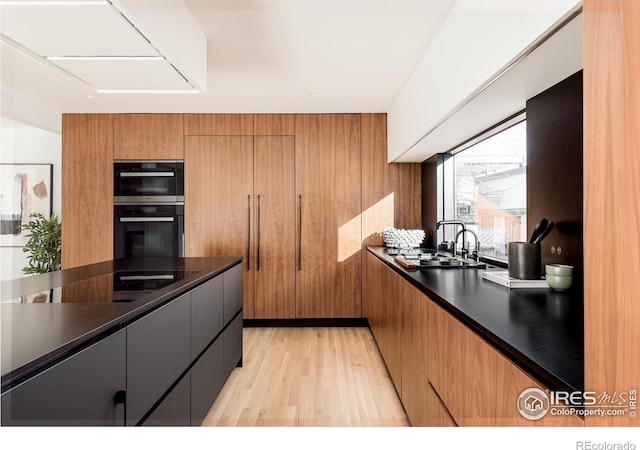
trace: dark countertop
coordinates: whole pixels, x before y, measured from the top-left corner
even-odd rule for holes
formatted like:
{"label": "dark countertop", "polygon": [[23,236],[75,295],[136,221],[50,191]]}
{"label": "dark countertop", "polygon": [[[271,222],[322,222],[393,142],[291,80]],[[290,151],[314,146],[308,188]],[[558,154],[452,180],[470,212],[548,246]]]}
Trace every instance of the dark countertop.
{"label": "dark countertop", "polygon": [[482,278],[483,270],[472,268],[461,269],[443,268],[432,268],[414,271],[407,271],[395,262],[384,247],[368,247],[368,250],[464,324],[477,333],[520,367],[551,389],[573,391],[582,391],[584,387],[584,324],[582,283],[576,282],[572,288],[564,292],[556,292],[549,288],[523,289],[510,289]]}
{"label": "dark countertop", "polygon": [[[0,306],[1,334],[1,357],[2,391],[23,380],[92,342],[114,332],[159,306],[234,266],[242,262],[241,258],[156,258],[122,259],[100,263],[2,282],[2,302]],[[125,302],[112,302],[113,274],[131,271],[177,271],[184,277],[161,288],[141,295],[133,300]],[[10,300],[53,289],[62,286],[63,303],[11,303]],[[65,290],[73,295],[73,301],[66,302]]]}

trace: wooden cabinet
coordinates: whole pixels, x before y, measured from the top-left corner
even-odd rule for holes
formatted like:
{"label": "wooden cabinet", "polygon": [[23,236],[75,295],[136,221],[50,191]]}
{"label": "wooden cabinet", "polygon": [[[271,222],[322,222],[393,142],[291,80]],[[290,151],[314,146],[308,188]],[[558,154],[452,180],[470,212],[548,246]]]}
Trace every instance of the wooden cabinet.
{"label": "wooden cabinet", "polygon": [[[640,259],[636,257],[614,258],[605,271],[602,267],[602,255],[626,255],[640,246],[640,193],[639,189],[640,163],[638,148],[640,130],[636,127],[640,119],[640,86],[637,81],[640,74],[637,55],[640,50],[640,3],[621,0],[602,1],[584,0],[584,176],[584,336],[585,390],[609,394],[636,391],[640,388],[640,364],[637,347],[640,337],[640,303],[637,296],[640,291]],[[638,426],[637,410],[621,416],[586,417],[586,426]],[[608,239],[603,237],[620,236],[620,239]]]}
{"label": "wooden cabinet", "polygon": [[292,114],[254,114],[254,136],[295,136],[295,116]]}
{"label": "wooden cabinet", "polygon": [[184,135],[183,114],[114,114],[113,137],[114,141],[113,152],[114,159],[119,160],[125,159],[134,160],[152,159],[150,160],[176,159],[180,160],[184,158],[184,146],[183,139]]}
{"label": "wooden cabinet", "polygon": [[124,397],[117,393],[127,390],[126,377],[126,331],[119,331],[55,365],[16,387],[2,394],[1,401],[2,426],[93,426],[124,425],[125,416]]}
{"label": "wooden cabinet", "polygon": [[184,114],[184,136],[253,136],[254,117],[250,114]]}
{"label": "wooden cabinet", "polygon": [[361,317],[361,164],[360,139],[360,114],[317,114],[312,115],[296,115],[296,185],[298,225],[298,265],[296,275],[296,316],[302,318],[335,317]]}
{"label": "wooden cabinet", "polygon": [[517,399],[525,389],[535,387],[544,390],[543,386],[529,376],[485,341],[440,307],[370,252],[366,252],[366,258],[363,306],[372,331],[412,426],[584,426],[583,421],[577,416],[546,415],[542,420],[530,421],[522,417],[517,409]]}
{"label": "wooden cabinet", "polygon": [[525,389],[534,387],[544,390],[543,386],[539,384],[483,340],[436,304],[430,302],[428,313],[429,327],[428,340],[431,347],[429,365],[429,379],[434,389],[457,424],[464,426],[584,426],[583,421],[576,416],[556,416],[548,414],[540,420],[532,421],[523,418],[517,410],[517,399]]}
{"label": "wooden cabinet", "polygon": [[65,269],[113,259],[113,114],[62,114],[62,268]]}
{"label": "wooden cabinet", "polygon": [[185,256],[227,256],[244,258],[243,293],[243,307],[245,317],[250,318],[254,317],[253,306],[253,273],[256,264],[251,255],[251,244],[253,213],[253,138],[236,136],[187,136],[185,143]]}
{"label": "wooden cabinet", "polygon": [[294,184],[294,137],[278,137],[254,137],[254,213],[255,231],[253,235],[254,248],[254,318],[296,318],[295,303],[295,217]]}
{"label": "wooden cabinet", "polygon": [[365,276],[364,301],[370,326],[393,382],[399,395],[402,391],[402,362],[401,358],[402,342],[401,334],[402,330],[402,313],[401,306],[403,284],[399,277],[377,260],[375,256],[367,252],[367,262],[365,268]]}
{"label": "wooden cabinet", "polygon": [[428,357],[431,346],[428,337],[428,324],[427,315],[429,299],[417,289],[404,280],[400,278],[398,291],[401,316],[401,368],[402,384],[401,397],[412,426],[443,426],[443,421],[448,415],[442,413],[442,407],[432,392],[428,380],[429,373]]}

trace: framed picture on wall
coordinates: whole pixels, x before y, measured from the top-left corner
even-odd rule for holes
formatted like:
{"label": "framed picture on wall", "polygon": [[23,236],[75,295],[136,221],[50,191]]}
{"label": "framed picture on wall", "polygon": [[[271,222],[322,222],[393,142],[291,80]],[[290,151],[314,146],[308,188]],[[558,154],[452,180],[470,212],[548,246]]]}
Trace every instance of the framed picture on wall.
{"label": "framed picture on wall", "polygon": [[26,244],[28,231],[24,232],[20,226],[29,222],[31,213],[41,213],[49,219],[52,211],[52,182],[53,164],[0,164],[1,175],[0,196],[0,247],[21,247]]}

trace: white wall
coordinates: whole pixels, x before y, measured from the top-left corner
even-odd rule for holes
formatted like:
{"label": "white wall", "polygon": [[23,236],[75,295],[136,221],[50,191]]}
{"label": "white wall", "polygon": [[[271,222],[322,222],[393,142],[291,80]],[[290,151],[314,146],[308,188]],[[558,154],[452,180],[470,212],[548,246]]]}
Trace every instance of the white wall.
{"label": "white wall", "polygon": [[[581,2],[574,0],[458,0],[434,37],[414,71],[395,100],[388,113],[388,161],[394,161],[421,139],[426,132],[527,47],[563,16]],[[460,136],[460,142],[472,136]]]}
{"label": "white wall", "polygon": [[[61,135],[28,125],[10,118],[0,117],[0,163],[5,164],[33,163],[48,164],[53,164],[53,178],[52,182],[53,194],[53,212],[60,217],[61,207]],[[28,264],[21,247],[0,247],[0,254],[1,267],[0,278],[2,281],[26,276],[22,273],[22,268]]]}

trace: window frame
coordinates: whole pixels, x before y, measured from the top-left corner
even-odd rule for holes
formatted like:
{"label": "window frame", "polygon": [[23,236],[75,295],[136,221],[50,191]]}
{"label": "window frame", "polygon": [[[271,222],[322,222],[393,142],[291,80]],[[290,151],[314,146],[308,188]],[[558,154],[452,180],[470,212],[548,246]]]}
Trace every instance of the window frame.
{"label": "window frame", "polygon": [[[456,214],[455,169],[454,156],[463,151],[526,120],[526,110],[522,110],[517,113],[505,119],[465,141],[443,154],[442,165],[442,207],[440,217],[449,218],[455,218]],[[456,231],[452,226],[445,227],[438,230],[436,240],[438,242],[454,239]],[[479,260],[486,263],[505,268],[508,267],[508,260],[489,256],[481,256]]]}

